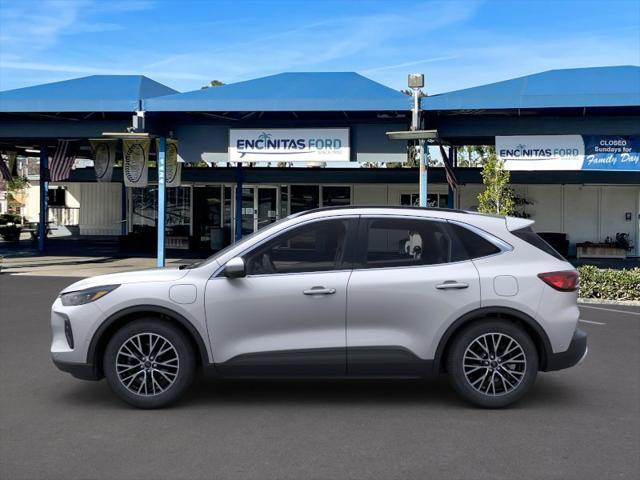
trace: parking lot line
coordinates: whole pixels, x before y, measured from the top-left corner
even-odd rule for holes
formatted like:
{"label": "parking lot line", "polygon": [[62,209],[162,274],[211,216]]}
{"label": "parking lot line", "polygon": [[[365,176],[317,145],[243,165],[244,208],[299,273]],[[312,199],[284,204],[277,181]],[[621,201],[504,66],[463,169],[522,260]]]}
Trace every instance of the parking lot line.
{"label": "parking lot line", "polygon": [[591,321],[587,320],[579,319],[580,322],[592,324],[599,325],[605,325],[607,324],[603,322]]}
{"label": "parking lot line", "polygon": [[640,313],[636,312],[623,310],[600,307],[591,306],[589,305],[579,304],[580,309],[581,308],[588,308],[592,309],[608,311],[613,312],[625,314],[637,316],[640,316]]}

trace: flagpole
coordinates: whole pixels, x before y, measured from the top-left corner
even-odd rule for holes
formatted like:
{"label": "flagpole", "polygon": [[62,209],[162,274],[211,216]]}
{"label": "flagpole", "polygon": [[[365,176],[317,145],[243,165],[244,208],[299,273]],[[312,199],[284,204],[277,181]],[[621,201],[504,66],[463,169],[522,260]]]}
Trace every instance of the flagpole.
{"label": "flagpole", "polygon": [[38,232],[38,249],[40,253],[44,253],[46,245],[47,226],[48,218],[48,174],[49,170],[48,159],[46,148],[46,143],[43,142],[40,147],[40,174],[39,178],[40,196],[40,206]]}

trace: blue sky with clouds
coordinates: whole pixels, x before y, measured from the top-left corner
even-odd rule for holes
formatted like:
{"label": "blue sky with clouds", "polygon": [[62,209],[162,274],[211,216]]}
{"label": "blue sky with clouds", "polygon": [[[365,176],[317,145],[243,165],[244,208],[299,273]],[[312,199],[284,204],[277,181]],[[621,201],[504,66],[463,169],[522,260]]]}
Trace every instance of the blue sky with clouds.
{"label": "blue sky with clouds", "polygon": [[120,0],[0,0],[0,90],[95,74],[144,74],[181,91],[196,90],[214,78],[229,83],[286,71],[356,71],[395,88],[404,88],[407,72],[425,72],[428,92],[433,94],[557,68],[629,64],[640,65],[640,0],[558,0],[414,1],[321,0],[274,1]]}

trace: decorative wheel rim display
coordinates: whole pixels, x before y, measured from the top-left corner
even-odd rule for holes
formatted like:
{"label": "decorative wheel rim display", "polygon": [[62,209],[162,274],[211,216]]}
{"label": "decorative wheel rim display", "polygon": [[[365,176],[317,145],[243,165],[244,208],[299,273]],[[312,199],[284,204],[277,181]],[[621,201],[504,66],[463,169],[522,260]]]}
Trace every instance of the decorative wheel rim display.
{"label": "decorative wheel rim display", "polygon": [[525,353],[521,345],[512,337],[503,333],[486,333],[473,340],[465,351],[463,358],[463,366],[465,378],[472,388],[484,395],[495,396],[505,395],[515,390],[521,383],[524,378],[527,366]]}
{"label": "decorative wheel rim display", "polygon": [[116,370],[119,380],[128,390],[137,395],[146,396],[158,395],[166,391],[174,384],[179,372],[179,360],[177,352],[172,343],[163,336],[153,333],[140,333],[129,338],[121,346],[116,356]]}

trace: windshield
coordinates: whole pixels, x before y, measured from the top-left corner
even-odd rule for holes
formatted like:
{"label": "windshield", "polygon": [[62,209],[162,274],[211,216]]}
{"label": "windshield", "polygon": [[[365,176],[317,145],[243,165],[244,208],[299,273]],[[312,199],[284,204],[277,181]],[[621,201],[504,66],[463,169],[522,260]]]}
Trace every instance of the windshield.
{"label": "windshield", "polygon": [[191,264],[184,268],[190,269],[205,265],[225,255],[233,249],[239,248],[257,236],[268,232],[285,221],[291,218],[293,216],[288,216],[256,231],[244,237],[240,240],[227,246],[205,259]]}

